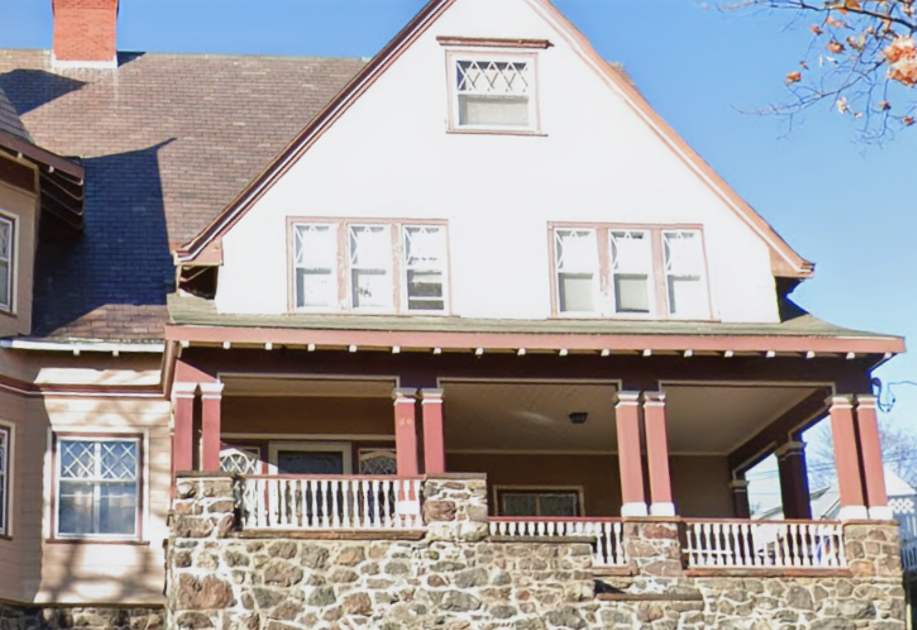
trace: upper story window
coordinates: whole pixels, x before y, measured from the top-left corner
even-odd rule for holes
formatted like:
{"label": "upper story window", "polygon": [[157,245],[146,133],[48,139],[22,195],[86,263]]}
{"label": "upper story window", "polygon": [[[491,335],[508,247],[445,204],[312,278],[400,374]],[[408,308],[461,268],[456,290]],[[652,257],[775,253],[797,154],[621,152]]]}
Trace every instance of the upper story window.
{"label": "upper story window", "polygon": [[57,536],[69,538],[135,538],[139,536],[140,508],[140,441],[139,437],[123,438],[102,438],[83,436],[58,439],[56,480],[57,514]]}
{"label": "upper story window", "polygon": [[661,226],[635,228],[611,226],[558,226],[553,229],[555,276],[555,312],[562,315],[636,317],[682,319],[710,319],[711,310],[702,233],[699,228],[671,229]]}
{"label": "upper story window", "polygon": [[536,53],[493,53],[452,51],[447,56],[450,75],[451,129],[455,131],[481,131],[533,133],[538,131],[539,122],[536,83]]}
{"label": "upper story window", "polygon": [[0,214],[0,310],[12,311],[14,267],[13,253],[14,225],[12,220]]}
{"label": "upper story window", "polygon": [[392,222],[345,220],[333,223],[296,220],[292,225],[292,305],[295,310],[326,312],[344,310],[373,313],[445,313],[448,309],[448,262],[446,225],[424,222]]}
{"label": "upper story window", "polygon": [[10,506],[9,497],[10,480],[9,477],[9,465],[11,454],[10,429],[4,425],[0,425],[0,534],[9,535],[9,510]]}

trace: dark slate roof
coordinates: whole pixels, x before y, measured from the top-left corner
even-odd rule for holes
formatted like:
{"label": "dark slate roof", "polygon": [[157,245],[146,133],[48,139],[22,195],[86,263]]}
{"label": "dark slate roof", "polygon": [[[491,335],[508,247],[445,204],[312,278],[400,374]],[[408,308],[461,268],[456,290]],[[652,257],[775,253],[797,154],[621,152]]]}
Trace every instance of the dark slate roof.
{"label": "dark slate roof", "polygon": [[161,339],[166,313],[166,295],[175,288],[170,249],[190,239],[215,217],[365,64],[357,59],[157,54],[121,54],[117,71],[89,70],[51,71],[48,50],[0,50],[0,88],[11,108],[0,97],[0,128],[20,120],[20,136],[27,128],[33,142],[57,154],[78,157],[86,170],[85,228],[77,239],[58,241],[43,240],[39,246],[34,292],[33,337],[143,341]]}
{"label": "dark slate roof", "polygon": [[0,130],[23,140],[31,142],[31,139],[16,109],[12,104],[2,88],[2,83],[0,83]]}

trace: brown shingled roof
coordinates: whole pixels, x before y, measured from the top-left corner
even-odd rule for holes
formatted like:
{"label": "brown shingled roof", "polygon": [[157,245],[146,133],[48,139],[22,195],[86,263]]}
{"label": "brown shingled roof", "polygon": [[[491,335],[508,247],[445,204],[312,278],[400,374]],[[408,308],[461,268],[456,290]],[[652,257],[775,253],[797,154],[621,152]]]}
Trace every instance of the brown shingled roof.
{"label": "brown shingled roof", "polygon": [[0,49],[0,86],[10,107],[0,106],[0,116],[9,122],[15,112],[36,144],[61,155],[80,157],[86,172],[85,232],[73,241],[41,242],[36,272],[33,335],[61,338],[137,340],[162,339],[166,294],[173,290],[174,273],[169,246],[189,240],[211,221],[240,191],[365,64],[357,59],[159,54],[123,54],[117,71],[83,70],[51,71],[49,51]]}

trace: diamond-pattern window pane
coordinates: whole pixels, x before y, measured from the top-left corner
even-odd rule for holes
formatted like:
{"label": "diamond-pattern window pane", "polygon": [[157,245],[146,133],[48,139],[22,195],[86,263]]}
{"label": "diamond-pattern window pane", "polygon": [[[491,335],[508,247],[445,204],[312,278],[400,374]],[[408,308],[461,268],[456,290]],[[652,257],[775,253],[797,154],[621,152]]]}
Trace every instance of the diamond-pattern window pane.
{"label": "diamond-pattern window pane", "polygon": [[108,480],[132,481],[137,479],[137,442],[110,442],[100,444],[101,458],[101,478]]}
{"label": "diamond-pattern window pane", "polygon": [[359,473],[362,475],[376,475],[389,476],[397,474],[397,462],[394,450],[375,450],[377,451],[360,452]]}
{"label": "diamond-pattern window pane", "polygon": [[579,516],[579,497],[577,492],[557,491],[505,491],[500,493],[501,516],[563,517],[574,517]]}
{"label": "diamond-pattern window pane", "polygon": [[307,225],[296,225],[294,234],[295,244],[295,259],[297,267],[308,269],[332,269],[335,265],[337,244],[335,232],[330,225],[305,224]]}
{"label": "diamond-pattern window pane", "polygon": [[12,242],[12,222],[4,218],[0,217],[0,260],[7,262],[9,262],[11,256]]}
{"label": "diamond-pattern window pane", "polygon": [[65,479],[90,479],[95,477],[95,442],[73,441],[61,441],[61,477]]}
{"label": "diamond-pattern window pane", "polygon": [[260,449],[256,448],[229,448],[220,452],[221,471],[240,474],[258,474],[261,472]]}
{"label": "diamond-pattern window pane", "polygon": [[627,231],[619,232],[615,231],[610,233],[611,247],[611,260],[612,268],[615,272],[630,273],[648,273],[652,268],[652,247],[649,233],[640,231]]}
{"label": "diamond-pattern window pane", "polygon": [[529,93],[531,85],[529,74],[530,66],[529,62],[517,61],[510,62],[502,61],[472,60],[457,61],[457,86],[459,93],[488,94],[523,95]]}
{"label": "diamond-pattern window pane", "polygon": [[445,256],[445,249],[444,228],[437,226],[410,226],[405,228],[405,239],[406,243],[405,258],[407,266],[428,270],[438,270],[442,268]]}
{"label": "diamond-pattern window pane", "polygon": [[703,254],[699,234],[694,231],[672,231],[663,233],[665,249],[665,268],[668,273],[684,276],[700,276],[703,272]]}
{"label": "diamond-pattern window pane", "polygon": [[556,230],[555,236],[557,270],[568,272],[594,272],[598,264],[598,254],[595,239],[595,233],[591,230]]}

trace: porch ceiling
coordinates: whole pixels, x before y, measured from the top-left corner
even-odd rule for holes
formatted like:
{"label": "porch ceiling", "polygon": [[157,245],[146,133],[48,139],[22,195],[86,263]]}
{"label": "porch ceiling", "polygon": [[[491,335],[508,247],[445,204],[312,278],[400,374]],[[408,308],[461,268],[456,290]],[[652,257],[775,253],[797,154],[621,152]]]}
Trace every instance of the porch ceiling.
{"label": "porch ceiling", "polygon": [[[614,406],[616,386],[612,384],[583,383],[488,382],[444,381],[446,446],[449,451],[522,451],[613,452],[617,449]],[[788,386],[674,385],[665,387],[670,451],[677,454],[725,455],[761,431],[816,390],[813,386]],[[574,426],[568,415],[575,410],[588,412],[587,423]]]}

